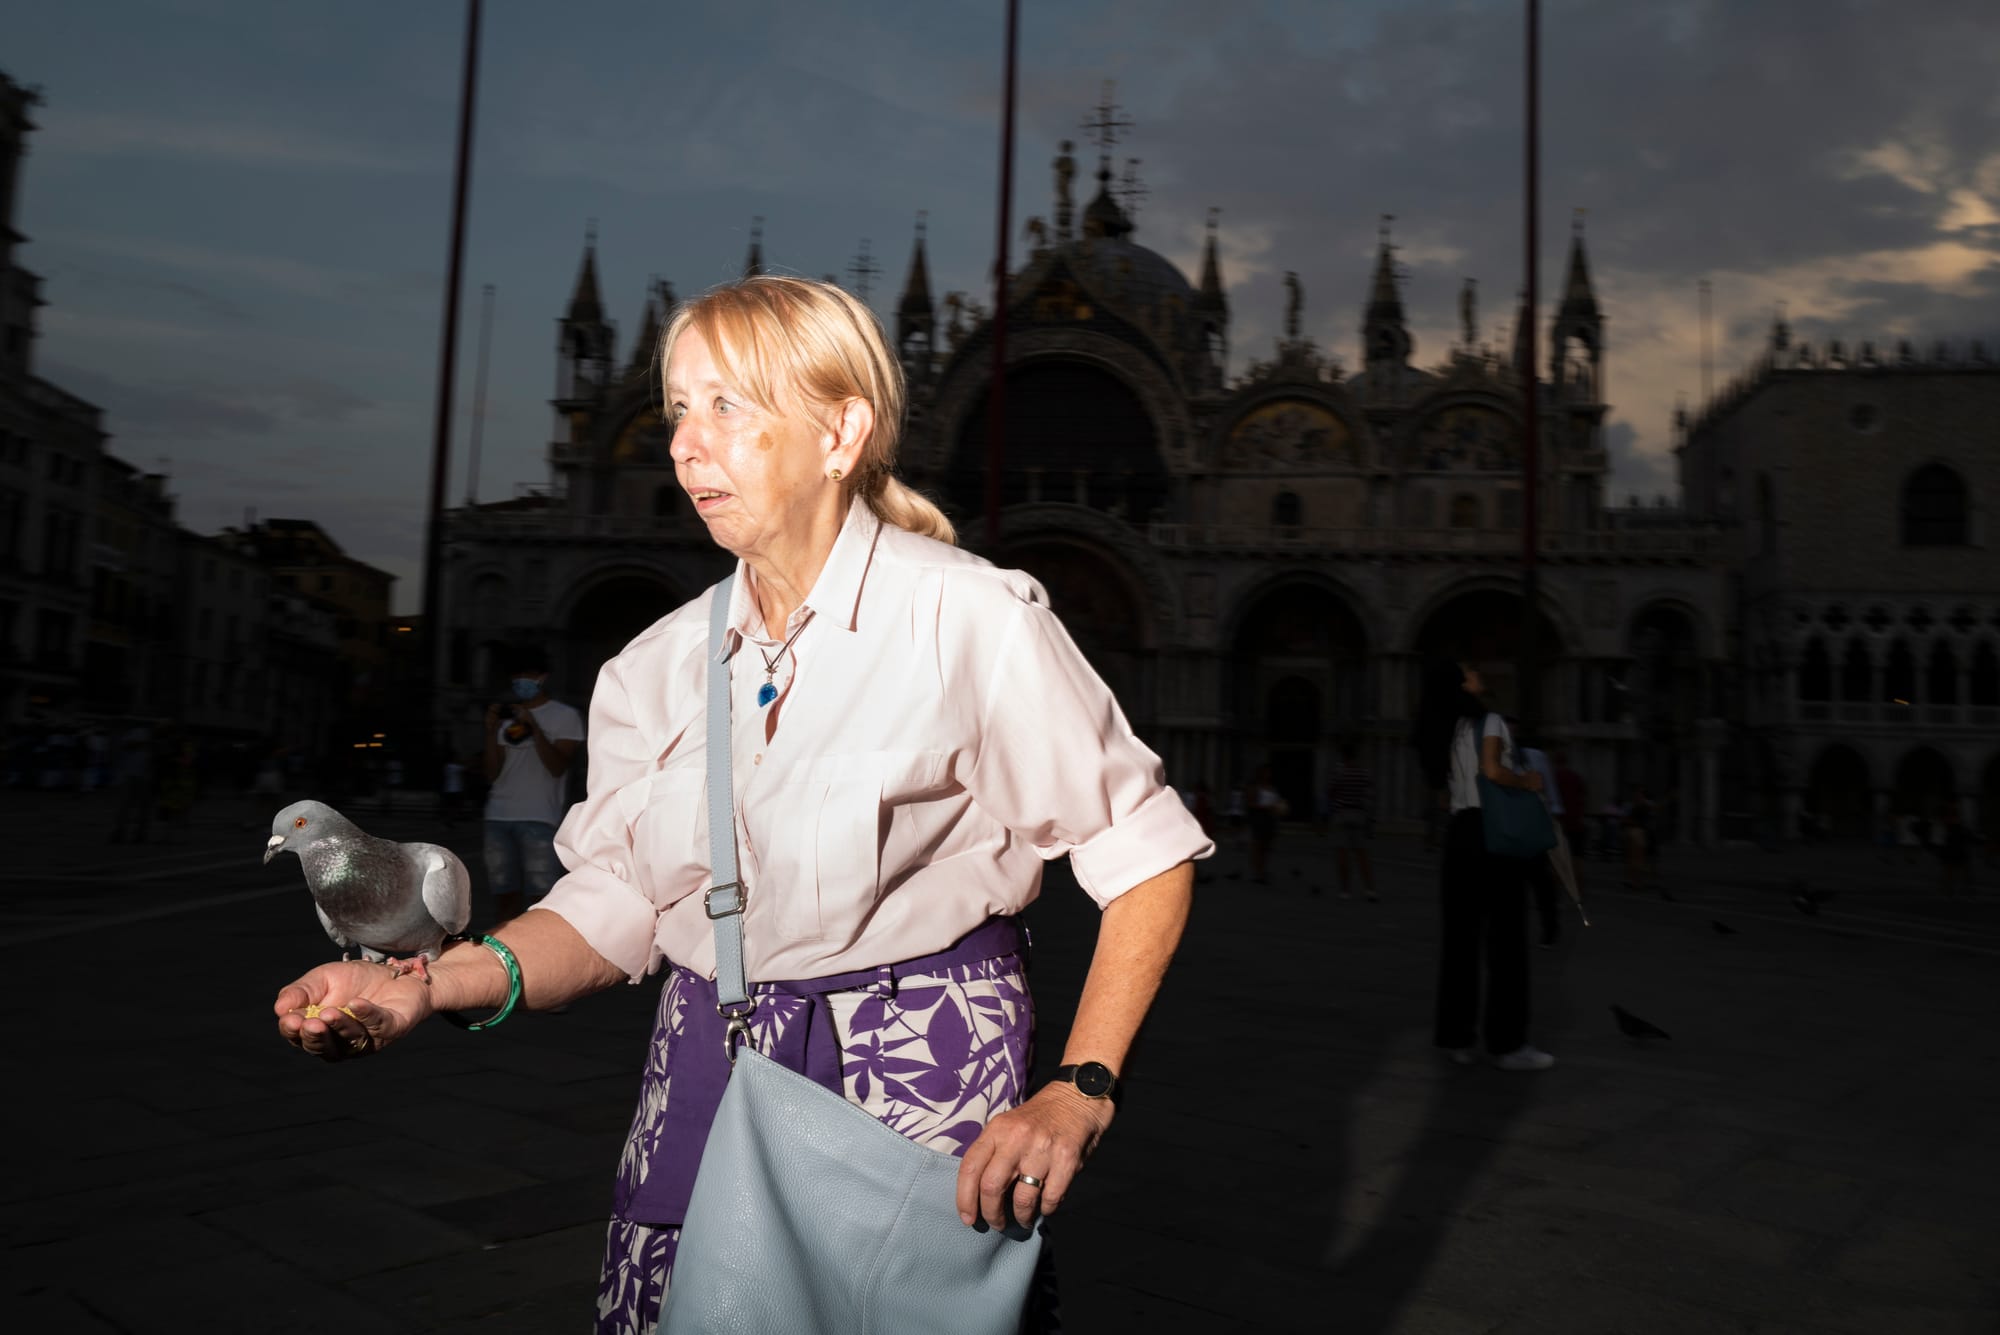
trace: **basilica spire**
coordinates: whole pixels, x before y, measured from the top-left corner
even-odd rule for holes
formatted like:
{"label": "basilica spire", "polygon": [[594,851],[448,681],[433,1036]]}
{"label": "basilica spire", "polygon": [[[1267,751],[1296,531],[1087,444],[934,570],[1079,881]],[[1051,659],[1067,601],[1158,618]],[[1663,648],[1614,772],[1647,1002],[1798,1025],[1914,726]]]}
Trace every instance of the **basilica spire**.
{"label": "basilica spire", "polygon": [[587,226],[584,255],[569,303],[558,325],[557,402],[577,405],[593,400],[604,387],[612,367],[614,332],[605,318],[595,259],[596,227],[594,219]]}
{"label": "basilica spire", "polygon": [[1603,404],[1603,316],[1591,283],[1583,236],[1583,210],[1577,209],[1573,220],[1572,241],[1563,295],[1551,329],[1550,377],[1559,395],[1579,403]]}
{"label": "basilica spire", "polygon": [[603,323],[604,313],[600,292],[595,255],[596,235],[596,222],[592,219],[587,226],[584,255],[565,316],[566,322],[582,325]]}
{"label": "basilica spire", "polygon": [[1578,210],[1573,225],[1572,241],[1562,302],[1559,310],[1561,318],[1588,321],[1600,319],[1599,307],[1589,275],[1589,269],[1584,245],[1582,211]]}
{"label": "basilica spire", "polygon": [[931,296],[925,244],[926,214],[920,211],[917,216],[915,237],[907,276],[897,313],[897,344],[906,375],[914,382],[928,380],[935,343],[935,314]]}
{"label": "basilica spire", "polygon": [[1206,236],[1200,286],[1194,302],[1194,312],[1202,334],[1200,380],[1204,388],[1214,392],[1221,389],[1225,378],[1228,349],[1228,304],[1220,271],[1217,237],[1219,210],[1212,208],[1208,211]]}
{"label": "basilica spire", "polygon": [[1227,301],[1220,272],[1217,235],[1219,211],[1211,208],[1208,213],[1202,270],[1197,304],[1200,309],[1219,311],[1226,319]]}
{"label": "basilica spire", "polygon": [[756,215],[752,221],[749,248],[743,273],[744,278],[757,277],[765,272],[761,243],[764,218]]}
{"label": "basilica spire", "polygon": [[1378,253],[1362,330],[1365,362],[1371,367],[1406,364],[1413,349],[1413,342],[1407,328],[1395,269],[1394,248],[1389,227],[1394,215],[1383,215],[1379,232]]}

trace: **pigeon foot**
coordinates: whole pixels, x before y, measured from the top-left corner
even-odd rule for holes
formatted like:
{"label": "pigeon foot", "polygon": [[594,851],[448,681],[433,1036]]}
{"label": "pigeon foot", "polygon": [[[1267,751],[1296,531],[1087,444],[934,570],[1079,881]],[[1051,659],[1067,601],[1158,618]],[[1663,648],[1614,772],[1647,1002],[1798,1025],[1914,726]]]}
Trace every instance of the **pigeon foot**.
{"label": "pigeon foot", "polygon": [[428,972],[428,960],[421,954],[406,960],[390,959],[384,961],[390,966],[395,977],[399,978],[413,974],[428,987],[431,981]]}

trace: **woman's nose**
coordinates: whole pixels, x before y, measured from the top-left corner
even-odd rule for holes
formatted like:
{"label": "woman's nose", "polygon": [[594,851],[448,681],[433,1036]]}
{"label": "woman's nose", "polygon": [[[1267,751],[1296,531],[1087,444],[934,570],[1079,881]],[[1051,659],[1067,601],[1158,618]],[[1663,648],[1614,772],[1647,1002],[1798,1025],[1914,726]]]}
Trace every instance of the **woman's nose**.
{"label": "woman's nose", "polygon": [[685,418],[672,428],[668,451],[670,459],[677,463],[687,463],[705,453],[705,442],[690,418]]}

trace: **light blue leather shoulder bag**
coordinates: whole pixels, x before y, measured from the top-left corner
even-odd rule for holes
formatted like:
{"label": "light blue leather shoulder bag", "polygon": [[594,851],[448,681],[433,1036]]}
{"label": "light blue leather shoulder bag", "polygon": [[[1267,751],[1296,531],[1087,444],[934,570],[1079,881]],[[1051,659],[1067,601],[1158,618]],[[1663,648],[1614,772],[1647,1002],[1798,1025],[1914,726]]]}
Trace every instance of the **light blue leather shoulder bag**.
{"label": "light blue leather shoulder bag", "polygon": [[683,1228],[661,1323],[668,1335],[937,1335],[1016,1335],[1042,1242],[1041,1228],[976,1231],[959,1222],[954,1201],[959,1160],[909,1140],[845,1099],[766,1057],[746,1042],[753,1006],[744,975],[741,918],[745,897],[737,876],[730,750],[729,670],[724,651],[733,576],[715,587],[707,667],[707,781],[713,886],[705,896],[716,939],[718,1008],[726,1020],[724,1044],[734,1068],[705,1147]]}

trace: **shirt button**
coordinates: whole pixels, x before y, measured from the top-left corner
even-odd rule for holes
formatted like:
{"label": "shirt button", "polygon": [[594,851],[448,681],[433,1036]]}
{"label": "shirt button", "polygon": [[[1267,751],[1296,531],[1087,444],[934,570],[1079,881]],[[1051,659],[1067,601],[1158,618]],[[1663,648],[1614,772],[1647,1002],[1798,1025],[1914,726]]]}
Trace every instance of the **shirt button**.
{"label": "shirt button", "polygon": [[753,765],[761,765],[762,755],[759,753],[753,757]]}

